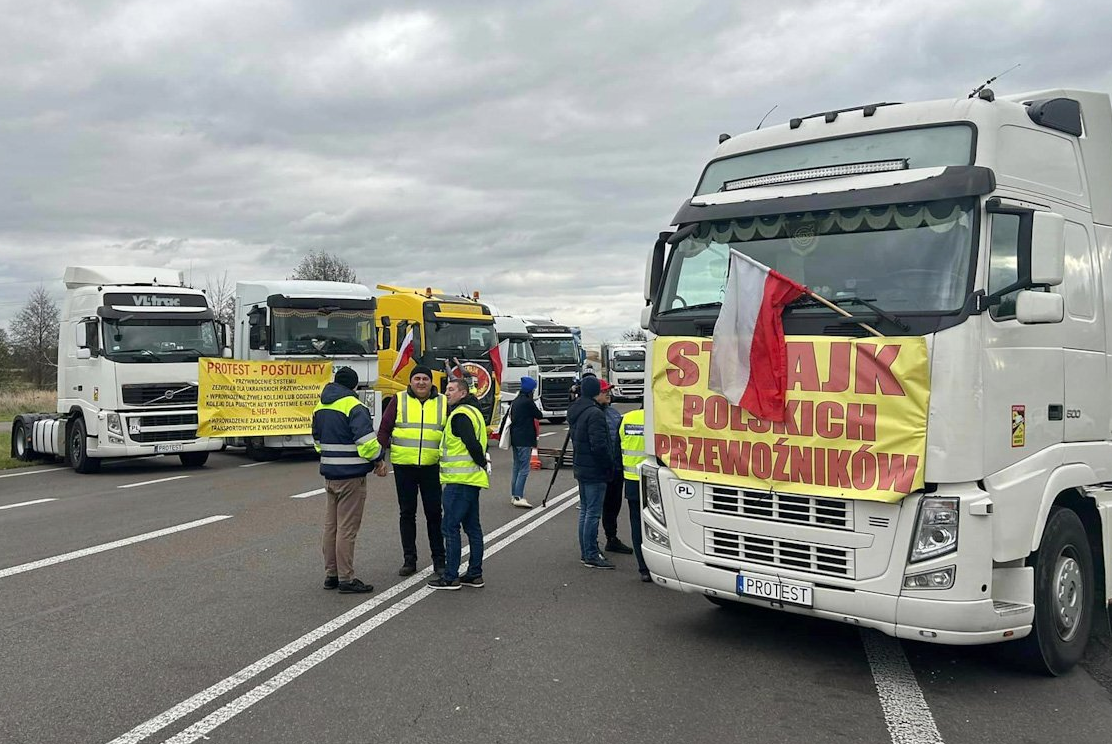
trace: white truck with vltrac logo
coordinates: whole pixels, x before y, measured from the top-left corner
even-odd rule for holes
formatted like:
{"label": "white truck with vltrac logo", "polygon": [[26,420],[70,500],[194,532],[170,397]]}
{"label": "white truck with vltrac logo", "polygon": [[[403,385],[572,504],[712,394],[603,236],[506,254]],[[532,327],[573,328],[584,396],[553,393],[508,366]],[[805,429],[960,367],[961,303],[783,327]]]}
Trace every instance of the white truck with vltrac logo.
{"label": "white truck with vltrac logo", "polygon": [[[876,629],[901,638],[952,645],[1018,641],[1024,656],[1044,671],[1061,674],[1081,658],[1091,630],[1104,621],[1112,584],[1112,111],[1107,94],[1057,89],[998,97],[983,87],[967,98],[908,104],[880,104],[819,114],[722,140],[695,190],[656,244],[647,268],[644,326],[659,336],[650,346],[651,393],[646,408],[647,461],[642,471],[646,563],[658,583],[721,603],[739,601]],[[715,330],[736,253],[803,284],[851,317],[807,297],[787,305],[782,316],[787,345],[787,404],[784,422],[758,420],[706,386]]]}
{"label": "white truck with vltrac logo", "polygon": [[22,413],[13,420],[12,455],[27,460],[40,456],[62,456],[77,472],[90,473],[98,470],[103,459],[168,454],[178,455],[185,466],[201,467],[211,451],[221,449],[221,440],[197,436],[197,402],[198,358],[222,356],[224,329],[216,324],[204,292],[184,285],[181,271],[138,267],[68,267],[64,275],[66,290],[60,321],[56,413]]}

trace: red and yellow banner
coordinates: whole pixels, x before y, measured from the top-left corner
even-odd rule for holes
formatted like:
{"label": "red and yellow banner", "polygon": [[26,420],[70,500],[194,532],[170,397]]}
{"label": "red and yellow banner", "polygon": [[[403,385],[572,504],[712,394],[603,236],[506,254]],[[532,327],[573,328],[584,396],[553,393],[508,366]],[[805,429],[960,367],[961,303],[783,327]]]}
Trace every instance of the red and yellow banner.
{"label": "red and yellow banner", "polygon": [[727,484],[759,491],[775,491],[805,495],[895,502],[923,486],[929,389],[929,369],[926,342],[922,337],[847,339],[803,336],[787,338],[787,414],[782,424],[756,418],[708,388],[712,340],[700,337],[656,338],[653,348],[652,382],[654,447],[656,455],[683,478],[702,482]]}
{"label": "red and yellow banner", "polygon": [[322,389],[332,378],[332,361],[255,361],[203,358],[199,360],[198,436],[224,437],[295,435],[311,433],[312,415]]}

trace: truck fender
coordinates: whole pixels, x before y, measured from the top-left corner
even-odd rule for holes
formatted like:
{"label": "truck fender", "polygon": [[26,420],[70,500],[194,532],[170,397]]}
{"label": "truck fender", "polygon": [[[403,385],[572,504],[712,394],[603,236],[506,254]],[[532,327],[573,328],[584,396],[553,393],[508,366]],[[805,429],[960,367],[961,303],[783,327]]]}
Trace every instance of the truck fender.
{"label": "truck fender", "polygon": [[1047,481],[1035,520],[1030,549],[1032,553],[1038,550],[1051,508],[1060,494],[1071,489],[1080,489],[1098,482],[1098,478],[1092,468],[1084,464],[1074,463],[1060,466],[1054,470]]}
{"label": "truck fender", "polygon": [[95,414],[87,415],[86,411],[80,406],[75,405],[71,407],[67,418],[73,420],[79,417],[83,419],[86,429],[86,433],[88,437],[99,437],[99,420]]}

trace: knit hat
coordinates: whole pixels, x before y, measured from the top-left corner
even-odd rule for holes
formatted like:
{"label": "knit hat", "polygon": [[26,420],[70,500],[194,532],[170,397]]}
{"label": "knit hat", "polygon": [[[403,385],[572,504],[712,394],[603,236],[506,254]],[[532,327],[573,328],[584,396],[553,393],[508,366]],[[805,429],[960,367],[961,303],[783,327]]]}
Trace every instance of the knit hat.
{"label": "knit hat", "polygon": [[533,378],[529,376],[522,376],[520,383],[520,387],[521,391],[527,393],[535,391],[537,387],[537,381]]}
{"label": "knit hat", "polygon": [[581,386],[581,392],[584,397],[590,398],[594,398],[599,395],[601,391],[601,387],[599,379],[594,376],[586,376],[582,379]]}
{"label": "knit hat", "polygon": [[416,374],[423,374],[427,376],[432,379],[433,375],[432,371],[429,367],[422,365],[416,365],[411,371],[409,377],[410,381]]}
{"label": "knit hat", "polygon": [[355,370],[349,367],[341,367],[335,373],[335,382],[351,390],[355,390],[359,382],[358,374]]}

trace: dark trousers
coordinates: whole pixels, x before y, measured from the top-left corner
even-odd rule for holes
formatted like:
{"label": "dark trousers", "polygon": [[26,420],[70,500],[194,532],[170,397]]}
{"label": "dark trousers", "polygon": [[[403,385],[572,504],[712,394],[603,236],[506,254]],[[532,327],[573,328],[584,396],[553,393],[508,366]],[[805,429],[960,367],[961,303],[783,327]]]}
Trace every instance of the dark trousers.
{"label": "dark trousers", "polygon": [[623,478],[625,497],[628,502],[629,516],[631,528],[632,545],[640,572],[644,573],[648,571],[643,555],[642,546],[643,541],[640,499],[640,480],[627,480]]}
{"label": "dark trousers", "polygon": [[416,512],[419,493],[424,512],[431,556],[434,564],[440,565],[444,563],[445,551],[442,530],[442,515],[441,506],[442,496],[438,464],[424,466],[416,465],[394,465],[394,471],[399,507],[399,527],[404,563],[416,565],[418,558],[416,542]]}
{"label": "dark trousers", "polygon": [[608,541],[617,539],[617,521],[624,498],[623,494],[624,488],[624,478],[620,473],[617,478],[607,482],[603,505],[601,521],[605,536]]}
{"label": "dark trousers", "polygon": [[482,563],[484,543],[479,514],[479,499],[480,489],[476,486],[449,483],[443,487],[444,515],[443,530],[448,550],[447,560],[442,575],[443,580],[451,582],[458,578],[462,551],[460,532],[461,528],[468,537],[469,545],[469,555],[467,576],[474,577],[482,576]]}

